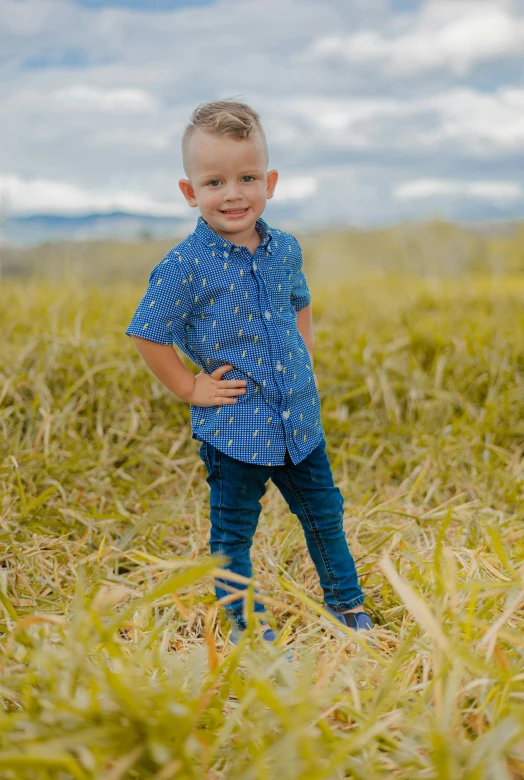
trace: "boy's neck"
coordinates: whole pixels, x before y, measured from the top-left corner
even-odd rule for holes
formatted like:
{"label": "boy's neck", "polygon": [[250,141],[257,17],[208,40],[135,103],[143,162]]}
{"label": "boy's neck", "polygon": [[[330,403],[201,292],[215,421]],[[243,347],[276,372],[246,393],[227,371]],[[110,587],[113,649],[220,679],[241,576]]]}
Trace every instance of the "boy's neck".
{"label": "boy's neck", "polygon": [[253,254],[262,241],[260,234],[256,228],[256,224],[253,224],[250,228],[238,233],[229,233],[220,230],[209,224],[209,226],[216,234],[238,246],[246,246],[251,252]]}

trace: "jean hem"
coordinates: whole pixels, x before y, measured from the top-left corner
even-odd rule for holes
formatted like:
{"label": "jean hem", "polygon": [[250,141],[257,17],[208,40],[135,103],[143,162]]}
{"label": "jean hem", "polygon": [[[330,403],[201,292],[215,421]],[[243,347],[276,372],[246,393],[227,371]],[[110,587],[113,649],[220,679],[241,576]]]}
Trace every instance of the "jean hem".
{"label": "jean hem", "polygon": [[365,600],[365,596],[362,595],[350,601],[346,602],[339,602],[336,604],[328,604],[328,606],[338,612],[343,612],[354,608],[363,604]]}

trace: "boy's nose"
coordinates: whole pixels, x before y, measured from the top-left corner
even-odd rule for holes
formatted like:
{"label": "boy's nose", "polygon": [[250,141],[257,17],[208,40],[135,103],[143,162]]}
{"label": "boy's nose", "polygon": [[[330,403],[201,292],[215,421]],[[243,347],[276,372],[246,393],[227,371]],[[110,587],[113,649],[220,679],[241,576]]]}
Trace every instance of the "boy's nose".
{"label": "boy's nose", "polygon": [[236,186],[232,185],[227,188],[225,194],[225,201],[231,201],[240,200],[241,196]]}

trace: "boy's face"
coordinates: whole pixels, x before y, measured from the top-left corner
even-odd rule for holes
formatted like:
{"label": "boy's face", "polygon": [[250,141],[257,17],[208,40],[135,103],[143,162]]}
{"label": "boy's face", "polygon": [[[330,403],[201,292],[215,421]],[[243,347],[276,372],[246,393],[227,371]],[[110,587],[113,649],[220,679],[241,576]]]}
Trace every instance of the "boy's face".
{"label": "boy's face", "polygon": [[181,179],[178,184],[190,207],[198,207],[203,217],[216,233],[237,244],[246,243],[253,239],[256,221],[263,213],[267,199],[272,197],[278,177],[277,170],[267,171],[267,157],[262,139],[257,135],[252,139],[239,140],[226,136],[216,136],[197,129],[191,138],[189,144],[187,179]]}

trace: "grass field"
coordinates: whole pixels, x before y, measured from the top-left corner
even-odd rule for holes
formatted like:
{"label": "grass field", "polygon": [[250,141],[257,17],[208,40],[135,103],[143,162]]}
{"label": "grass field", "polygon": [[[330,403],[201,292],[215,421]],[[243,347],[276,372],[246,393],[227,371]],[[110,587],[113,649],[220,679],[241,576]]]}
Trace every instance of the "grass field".
{"label": "grass field", "polygon": [[[257,580],[281,630],[279,650],[260,646],[253,632],[237,650],[225,644],[213,595],[213,574],[219,562],[207,559],[208,491],[196,441],[190,440],[189,411],[150,374],[124,332],[144,284],[89,285],[71,278],[64,285],[30,279],[6,280],[0,287],[0,437],[1,441],[0,622],[0,776],[7,779],[242,778],[246,780],[376,778],[500,780],[524,778],[524,276],[495,274],[425,279],[374,273],[327,288],[313,284],[317,371],[328,449],[336,481],[345,496],[345,527],[367,596],[366,606],[378,625],[375,647],[334,636],[320,622],[321,594],[297,519],[290,514],[278,492],[269,485],[252,554]],[[283,657],[283,646],[294,652],[294,665]]]}

